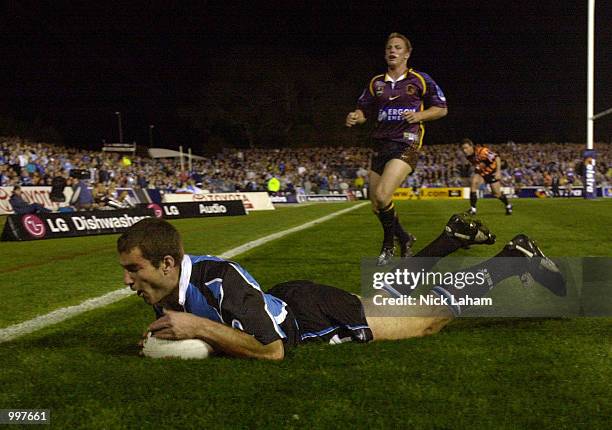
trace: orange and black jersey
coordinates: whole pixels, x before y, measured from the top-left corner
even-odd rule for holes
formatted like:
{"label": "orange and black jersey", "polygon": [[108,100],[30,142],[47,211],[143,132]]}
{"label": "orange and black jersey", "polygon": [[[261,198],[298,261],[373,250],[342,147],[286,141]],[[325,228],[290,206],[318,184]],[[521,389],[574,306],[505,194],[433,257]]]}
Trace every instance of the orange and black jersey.
{"label": "orange and black jersey", "polygon": [[475,173],[479,174],[483,176],[491,175],[495,173],[497,169],[497,164],[496,160],[498,155],[485,146],[479,145],[474,146],[474,152],[471,156],[467,156],[468,161],[474,166]]}

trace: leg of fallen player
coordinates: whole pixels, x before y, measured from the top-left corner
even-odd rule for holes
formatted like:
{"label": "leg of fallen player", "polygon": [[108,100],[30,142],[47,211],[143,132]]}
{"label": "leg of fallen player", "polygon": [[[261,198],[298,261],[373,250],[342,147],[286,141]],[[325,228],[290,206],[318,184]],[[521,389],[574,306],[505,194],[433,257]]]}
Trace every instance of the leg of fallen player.
{"label": "leg of fallen player", "polygon": [[415,314],[431,316],[367,316],[373,304],[362,299],[368,325],[371,329],[374,341],[405,339],[430,335],[437,333],[454,318],[453,312],[446,306],[426,306],[415,307],[413,310]]}
{"label": "leg of fallen player", "polygon": [[566,280],[555,263],[544,254],[533,240],[522,234],[516,236],[495,257],[480,264],[464,269],[465,272],[474,272],[485,271],[489,274],[486,285],[471,284],[459,287],[451,286],[436,286],[427,294],[442,300],[435,302],[444,304],[427,306],[423,305],[410,306],[405,315],[399,316],[393,315],[387,316],[381,315],[384,313],[371,298],[361,298],[368,324],[373,334],[373,340],[389,340],[419,337],[437,333],[455,317],[459,316],[471,306],[462,304],[465,297],[480,298],[487,296],[492,289],[502,281],[510,277],[528,274],[530,278],[557,296],[566,296]]}
{"label": "leg of fallen player", "polygon": [[[431,242],[422,249],[414,256],[416,258],[403,259],[389,271],[392,272],[397,269],[402,270],[408,270],[415,273],[423,270],[427,271],[436,265],[439,260],[451,254],[459,249],[470,245],[481,244],[491,245],[495,243],[495,235],[491,233],[487,227],[478,220],[472,218],[465,214],[453,214],[438,237]],[[399,287],[395,287],[395,292],[386,285],[384,288],[393,294],[405,294],[409,295],[415,290]]]}

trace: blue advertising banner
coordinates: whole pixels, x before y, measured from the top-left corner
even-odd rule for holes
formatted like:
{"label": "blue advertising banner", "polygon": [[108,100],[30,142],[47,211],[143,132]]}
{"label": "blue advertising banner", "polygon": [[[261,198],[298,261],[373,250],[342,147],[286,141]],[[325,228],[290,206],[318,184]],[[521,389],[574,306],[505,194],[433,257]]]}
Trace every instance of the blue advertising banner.
{"label": "blue advertising banner", "polygon": [[583,197],[586,199],[594,199],[597,197],[596,176],[596,150],[587,150],[583,152],[584,168],[583,170],[584,174],[584,192]]}

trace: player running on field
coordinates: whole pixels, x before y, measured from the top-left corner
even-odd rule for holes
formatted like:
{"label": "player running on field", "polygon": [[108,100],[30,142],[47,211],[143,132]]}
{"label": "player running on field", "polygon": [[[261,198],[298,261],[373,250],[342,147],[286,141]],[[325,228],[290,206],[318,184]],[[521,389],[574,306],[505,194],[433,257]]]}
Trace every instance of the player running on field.
{"label": "player running on field", "polygon": [[477,202],[477,191],[482,183],[489,184],[494,196],[500,200],[504,205],[506,209],[506,215],[511,215],[513,209],[507,198],[502,192],[500,183],[501,177],[501,160],[499,156],[484,145],[476,145],[468,137],[461,140],[461,148],[467,159],[474,166],[474,173],[471,178],[470,201],[470,208],[469,213],[475,215],[477,212],[476,206]]}
{"label": "player running on field", "polygon": [[415,171],[419,153],[424,138],[424,127],[423,122],[436,120],[447,115],[446,99],[441,89],[430,76],[408,67],[407,63],[412,51],[411,43],[406,37],[398,33],[391,33],[388,38],[385,50],[387,72],[374,77],[358,99],[357,108],[347,115],[345,123],[347,127],[365,123],[369,119],[376,122],[371,138],[375,152],[372,158],[369,176],[369,192],[373,208],[383,228],[384,236],[378,264],[382,265],[387,264],[394,255],[395,250],[394,235],[398,239],[401,257],[411,256],[410,248],[415,240],[414,236],[402,228],[392,200],[393,193],[409,175]]}

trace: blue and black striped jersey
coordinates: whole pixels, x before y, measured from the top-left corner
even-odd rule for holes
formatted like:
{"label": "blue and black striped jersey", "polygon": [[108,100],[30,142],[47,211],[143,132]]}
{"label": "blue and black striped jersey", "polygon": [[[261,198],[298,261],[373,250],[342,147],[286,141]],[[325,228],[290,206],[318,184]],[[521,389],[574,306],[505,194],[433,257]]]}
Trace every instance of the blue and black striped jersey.
{"label": "blue and black striped jersey", "polygon": [[[254,278],[237,263],[212,256],[195,256],[185,255],[182,262],[179,284],[179,303],[185,311],[235,328],[253,336],[264,345],[280,339],[286,342],[288,336],[286,332],[295,321],[288,321],[288,309],[286,303],[271,295],[264,293]],[[164,312],[160,307],[154,306],[157,316],[161,316]]]}

